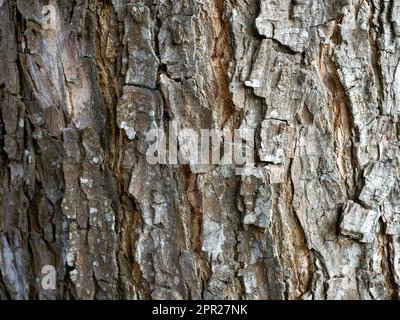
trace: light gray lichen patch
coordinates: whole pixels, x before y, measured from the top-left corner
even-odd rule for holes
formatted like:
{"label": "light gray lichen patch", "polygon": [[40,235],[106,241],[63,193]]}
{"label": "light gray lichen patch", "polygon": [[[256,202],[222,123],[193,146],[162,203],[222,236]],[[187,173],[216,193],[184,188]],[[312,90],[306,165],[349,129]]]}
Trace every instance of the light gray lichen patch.
{"label": "light gray lichen patch", "polygon": [[378,211],[372,210],[367,209],[356,203],[352,201],[348,201],[345,207],[340,225],[340,229],[342,234],[348,236],[361,242],[370,243],[374,242],[376,235],[378,223],[378,219],[380,218],[380,214]]}
{"label": "light gray lichen patch", "polygon": [[262,123],[261,134],[261,147],[259,151],[260,160],[263,161],[275,164],[283,164],[288,158],[292,158],[294,155],[295,133],[294,128],[290,127],[286,122],[278,120],[264,120]]}
{"label": "light gray lichen patch", "polygon": [[372,208],[376,208],[388,197],[392,190],[396,181],[395,174],[393,170],[388,166],[380,162],[376,162],[367,168],[364,174],[365,180],[365,184],[360,194],[359,198],[363,203]]}

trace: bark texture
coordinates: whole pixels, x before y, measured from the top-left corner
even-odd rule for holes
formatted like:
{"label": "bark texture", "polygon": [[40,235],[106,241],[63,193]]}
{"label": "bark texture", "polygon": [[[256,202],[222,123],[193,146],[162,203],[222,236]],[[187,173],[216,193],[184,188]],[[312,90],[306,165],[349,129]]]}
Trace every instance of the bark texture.
{"label": "bark texture", "polygon": [[[400,123],[400,0],[14,0],[0,0],[0,299],[398,299],[400,290]],[[182,128],[231,130],[237,128],[256,129],[256,164],[247,176],[236,176],[234,166],[150,165],[145,156],[149,144],[145,133],[151,128],[167,129],[171,118]],[[59,31],[42,28],[42,7],[49,4],[55,6]],[[45,290],[41,284],[43,265],[54,265],[57,272],[57,289]]]}

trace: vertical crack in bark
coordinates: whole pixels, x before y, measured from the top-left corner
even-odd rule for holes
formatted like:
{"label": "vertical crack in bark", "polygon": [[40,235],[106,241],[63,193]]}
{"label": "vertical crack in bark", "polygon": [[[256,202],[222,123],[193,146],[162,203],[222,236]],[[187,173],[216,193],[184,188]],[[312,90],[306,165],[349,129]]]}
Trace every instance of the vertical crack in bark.
{"label": "vertical crack in bark", "polygon": [[334,142],[334,147],[336,155],[336,162],[343,184],[346,188],[346,193],[348,198],[354,198],[356,193],[355,186],[355,176],[357,167],[355,162],[352,128],[353,128],[352,117],[348,104],[348,97],[341,83],[335,64],[332,60],[330,50],[330,45],[322,44],[320,48],[318,67],[319,72],[331,97],[330,103],[332,107]]}
{"label": "vertical crack in bark", "polygon": [[295,190],[294,185],[292,178],[292,165],[293,161],[291,158],[285,188],[288,213],[292,218],[294,222],[293,225],[296,227],[293,229],[294,237],[294,242],[296,257],[296,277],[299,283],[297,291],[297,298],[301,297],[304,294],[310,290],[310,286],[312,279],[312,274],[314,270],[314,264],[311,258],[310,251],[307,245],[307,241],[305,231],[301,223],[293,206],[293,199]]}
{"label": "vertical crack in bark", "polygon": [[379,250],[378,251],[379,257],[381,261],[380,266],[384,280],[386,284],[389,289],[389,296],[393,299],[398,299],[398,292],[393,272],[392,268],[392,264],[390,260],[391,255],[390,250],[390,237],[386,236],[386,232],[385,223],[381,217],[379,220],[379,231],[377,237],[378,246]]}
{"label": "vertical crack in bark", "polygon": [[229,88],[230,82],[228,74],[229,66],[232,56],[232,46],[230,34],[230,25],[225,16],[225,0],[212,0],[214,8],[211,16],[214,29],[216,33],[216,37],[214,41],[214,45],[211,56],[211,60],[214,71],[214,75],[216,79],[215,97],[216,97],[217,108],[222,108],[222,114],[219,120],[219,125],[222,129],[225,124],[235,113],[235,109],[233,105]]}
{"label": "vertical crack in bark", "polygon": [[371,66],[374,76],[375,82],[377,89],[378,93],[379,107],[381,114],[383,113],[383,108],[382,104],[384,100],[384,93],[381,67],[379,63],[380,59],[380,51],[377,45],[377,39],[378,33],[375,29],[379,29],[379,16],[377,16],[374,1],[369,0],[370,12],[370,16],[368,21],[369,25],[368,32],[368,40],[370,44],[371,52],[370,58]]}
{"label": "vertical crack in bark", "polygon": [[[197,174],[192,173],[189,166],[185,166],[184,168],[187,186],[186,189],[186,196],[191,209],[191,221],[190,219],[191,226],[191,249],[195,255],[198,265],[202,280],[204,284],[209,280],[211,273],[210,264],[207,260],[202,251],[202,235],[203,231],[202,227],[203,223],[203,215],[201,199],[201,195],[198,188],[197,179]],[[202,292],[203,295],[203,289]]]}

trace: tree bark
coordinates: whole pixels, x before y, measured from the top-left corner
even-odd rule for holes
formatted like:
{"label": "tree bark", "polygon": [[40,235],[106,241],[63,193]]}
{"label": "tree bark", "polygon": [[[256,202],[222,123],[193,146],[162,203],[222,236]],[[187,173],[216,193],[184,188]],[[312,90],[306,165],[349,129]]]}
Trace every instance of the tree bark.
{"label": "tree bark", "polygon": [[[0,0],[0,299],[398,299],[400,290],[400,124],[400,0],[150,0]],[[242,128],[255,130],[255,166],[245,175],[237,175],[236,165],[150,164],[145,156],[151,142],[145,136],[150,129],[160,129],[167,133],[172,119],[179,128],[232,130]],[[57,29],[44,27],[42,7],[49,4],[55,9]],[[55,266],[56,290],[43,287],[43,266]]]}

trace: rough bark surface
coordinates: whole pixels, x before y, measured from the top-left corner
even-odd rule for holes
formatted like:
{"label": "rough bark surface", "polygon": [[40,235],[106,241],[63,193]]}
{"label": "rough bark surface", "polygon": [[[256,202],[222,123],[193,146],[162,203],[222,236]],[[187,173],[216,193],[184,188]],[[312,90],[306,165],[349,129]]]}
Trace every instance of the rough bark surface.
{"label": "rough bark surface", "polygon": [[[0,0],[0,299],[398,299],[400,291],[400,62],[400,0],[29,0]],[[236,176],[234,166],[150,165],[145,157],[149,143],[145,135],[151,127],[167,130],[171,118],[182,128],[213,129],[250,128],[256,130],[256,162],[250,175]],[[46,290],[40,285],[43,265],[55,265],[57,273],[57,290]],[[49,4],[56,8],[59,31],[42,28],[42,7]]]}

